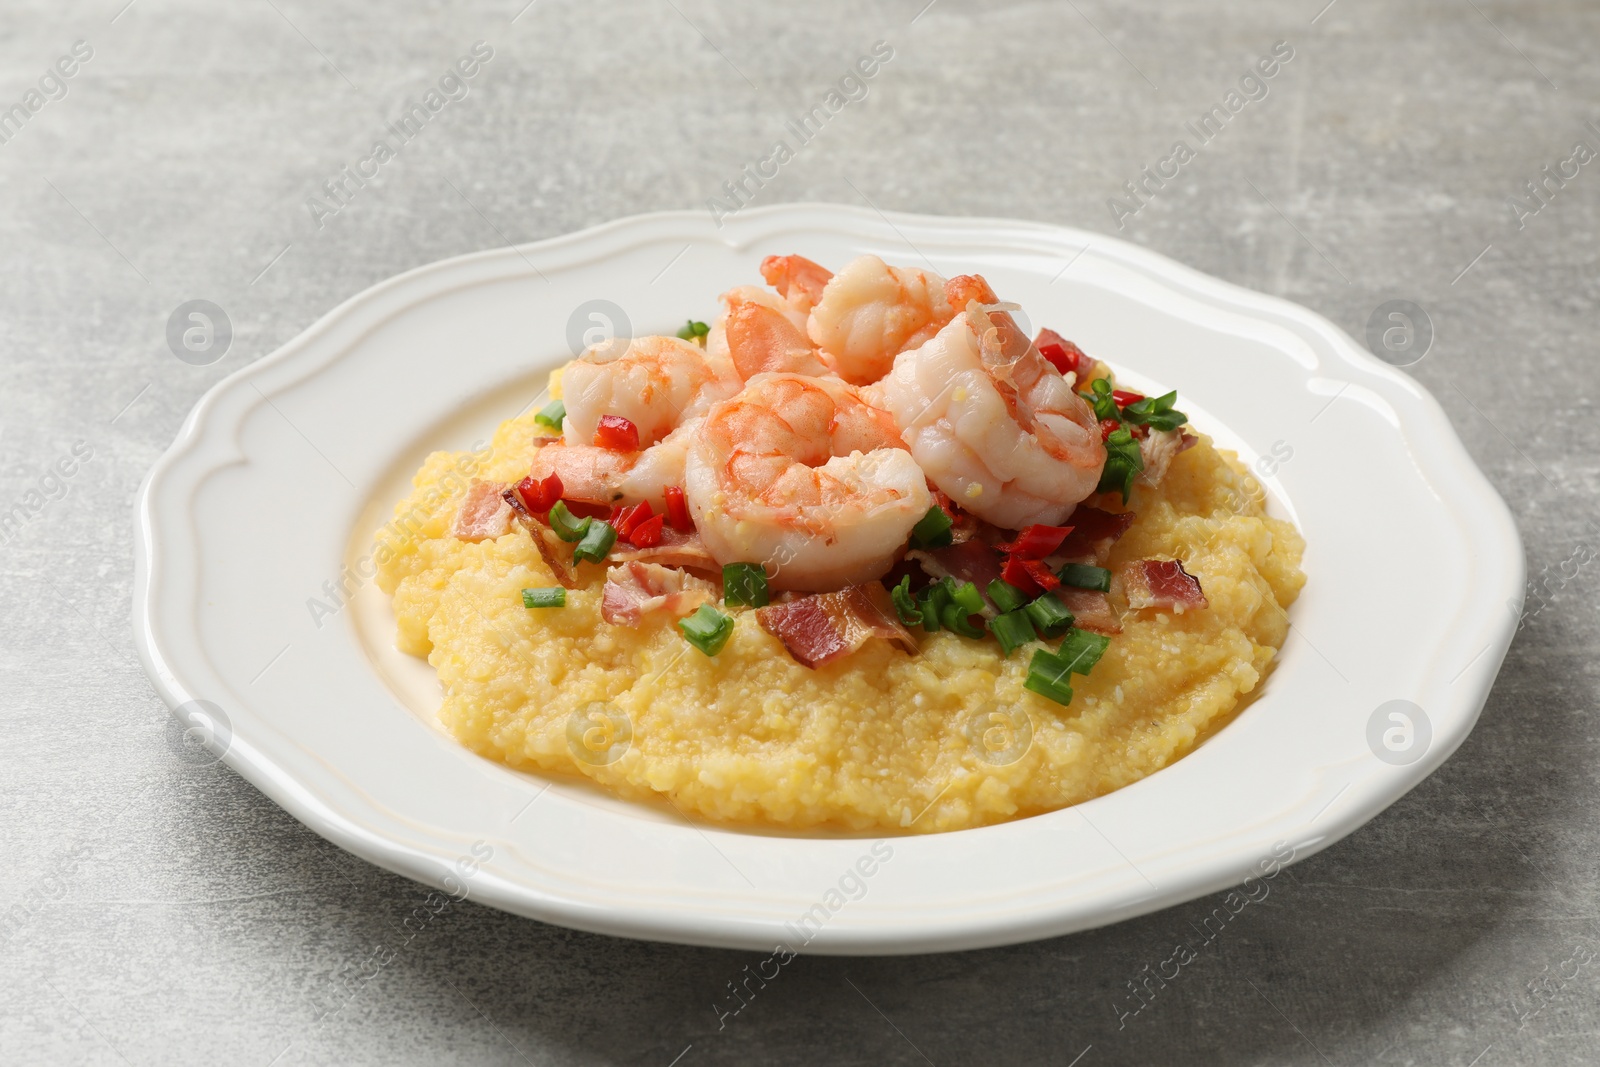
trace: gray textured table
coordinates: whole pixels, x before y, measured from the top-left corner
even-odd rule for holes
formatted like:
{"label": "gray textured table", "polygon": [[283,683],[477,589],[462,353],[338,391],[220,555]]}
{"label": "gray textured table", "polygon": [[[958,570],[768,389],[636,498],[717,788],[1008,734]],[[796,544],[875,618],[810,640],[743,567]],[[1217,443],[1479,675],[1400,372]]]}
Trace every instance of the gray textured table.
{"label": "gray textured table", "polygon": [[[0,12],[1,107],[0,202],[0,493],[5,633],[0,711],[0,1060],[9,1063],[890,1063],[1571,1064],[1600,1062],[1600,922],[1596,922],[1597,738],[1600,444],[1594,398],[1600,151],[1600,14],[1593,5],[1498,0],[1172,3],[973,3],[945,0],[774,9],[686,0],[597,5],[554,0],[395,5],[274,0],[9,1]],[[335,850],[225,769],[187,766],[167,746],[167,713],[136,665],[129,628],[133,501],[138,481],[212,382],[288,340],[337,302],[398,271],[461,252],[558,234],[636,211],[704,205],[882,39],[894,55],[754,200],[827,200],[933,213],[1010,215],[1115,232],[1222,277],[1309,304],[1360,338],[1375,307],[1397,297],[1422,306],[1437,337],[1412,372],[1440,398],[1479,463],[1519,516],[1536,594],[1477,730],[1442,770],[1365,829],[1290,871],[1143,1004],[1128,987],[1217,903],[1202,900],[1109,929],[1001,950],[907,959],[804,959],[721,1024],[712,1006],[753,957],[576,934],[465,903],[405,942],[398,924],[424,890]],[[191,298],[222,305],[235,331],[225,359],[201,367],[175,359],[164,335],[169,314]],[[373,160],[372,143],[480,40],[493,52],[393,159]],[[1240,81],[1281,40],[1294,52],[1270,80]],[[1242,92],[1203,142],[1185,124]],[[1123,186],[1149,168],[1178,174],[1130,199]],[[378,176],[332,196],[344,166]]]}

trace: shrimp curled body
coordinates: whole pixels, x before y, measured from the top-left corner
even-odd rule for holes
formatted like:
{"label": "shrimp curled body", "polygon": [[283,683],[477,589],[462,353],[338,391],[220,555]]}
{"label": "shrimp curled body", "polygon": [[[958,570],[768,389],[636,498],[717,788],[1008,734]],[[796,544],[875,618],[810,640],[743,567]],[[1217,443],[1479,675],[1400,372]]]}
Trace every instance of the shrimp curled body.
{"label": "shrimp curled body", "polygon": [[913,528],[932,505],[924,474],[900,442],[897,428],[888,414],[864,401],[856,389],[838,380],[781,373],[757,375],[739,395],[715,405],[692,435],[685,471],[685,497],[703,542],[719,563],[749,562],[764,565],[773,589],[827,591],[878,578],[891,567]]}
{"label": "shrimp curled body", "polygon": [[1018,329],[1008,313],[985,308],[974,299],[925,345],[898,355],[891,373],[871,393],[896,418],[906,444],[931,481],[963,509],[995,525],[1014,530],[1036,523],[1059,525],[1079,502],[1096,490],[1106,455],[1092,409]]}

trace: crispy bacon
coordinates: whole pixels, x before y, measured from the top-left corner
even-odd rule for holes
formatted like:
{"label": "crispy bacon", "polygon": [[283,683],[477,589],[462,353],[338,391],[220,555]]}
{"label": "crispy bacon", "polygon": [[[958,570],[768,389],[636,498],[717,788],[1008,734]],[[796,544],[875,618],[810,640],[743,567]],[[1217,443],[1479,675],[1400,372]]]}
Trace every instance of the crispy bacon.
{"label": "crispy bacon", "polygon": [[1079,628],[1107,635],[1121,634],[1122,630],[1119,617],[1106,594],[1098,591],[1072,588],[1062,585],[1053,592],[1075,616],[1075,625]]}
{"label": "crispy bacon", "polygon": [[687,615],[701,605],[714,600],[716,590],[712,583],[683,571],[641,561],[630,561],[610,567],[602,590],[601,615],[608,624],[636,626],[646,614],[663,610],[676,618]]}
{"label": "crispy bacon", "polygon": [[1118,513],[1080,504],[1065,523],[1072,531],[1057,549],[1057,555],[1066,560],[1103,564],[1114,542],[1124,534],[1134,521],[1135,513],[1130,511]]}
{"label": "crispy bacon", "polygon": [[989,582],[1001,577],[1002,559],[997,550],[980,540],[975,538],[935,550],[914,550],[907,553],[907,558],[917,561],[926,573],[935,579],[951,577],[960,582],[972,581],[980,591],[985,590]]}
{"label": "crispy bacon", "polygon": [[1159,608],[1178,612],[1207,608],[1208,602],[1197,579],[1184,570],[1181,561],[1145,559],[1126,564],[1120,572],[1130,609]]}
{"label": "crispy bacon", "polygon": [[877,581],[836,592],[804,596],[788,602],[766,606],[756,610],[757,621],[765,630],[781,640],[792,656],[805,667],[814,668],[854,652],[873,637],[894,641],[907,652],[915,652],[918,646],[911,634],[899,623],[888,592]]}
{"label": "crispy bacon", "polygon": [[659,529],[660,539],[658,544],[643,546],[628,545],[619,541],[608,558],[615,562],[641,561],[698,572],[720,578],[722,572],[721,566],[709,552],[696,532],[680,530],[664,525]]}
{"label": "crispy bacon", "polygon": [[503,483],[475,481],[470,486],[452,524],[451,535],[457,539],[474,542],[496,538],[509,532],[513,508],[501,497],[506,488]]}

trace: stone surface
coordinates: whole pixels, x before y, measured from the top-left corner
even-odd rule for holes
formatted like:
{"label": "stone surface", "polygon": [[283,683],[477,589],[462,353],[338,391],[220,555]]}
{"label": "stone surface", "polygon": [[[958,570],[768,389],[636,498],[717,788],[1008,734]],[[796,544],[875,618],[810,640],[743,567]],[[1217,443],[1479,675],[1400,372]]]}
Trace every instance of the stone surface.
{"label": "stone surface", "polygon": [[[1600,566],[1600,434],[1594,414],[1600,171],[1589,165],[1519,220],[1506,199],[1584,142],[1600,148],[1599,10],[1573,3],[1301,1],[972,3],[949,0],[773,7],[670,0],[617,4],[508,0],[408,5],[293,0],[217,5],[190,0],[13,1],[0,39],[0,108],[21,101],[77,39],[94,52],[0,150],[0,506],[54,493],[1,548],[0,801],[0,1059],[8,1063],[673,1063],[1582,1064],[1600,1053],[1600,925],[1596,921]],[[1137,1012],[1127,984],[1161,963],[1220,896],[1094,932],[1005,949],[910,959],[798,959],[735,1017],[711,1007],[756,956],[582,935],[462,904],[407,941],[399,924],[425,891],[324,843],[225,769],[193,769],[167,747],[167,714],[136,663],[129,630],[133,500],[140,479],[212,382],[288,340],[339,301],[400,270],[510,240],[540,239],[637,211],[702,205],[881,38],[895,57],[757,199],[825,200],[923,212],[1017,216],[1118,233],[1213,274],[1310,305],[1359,337],[1383,300],[1412,299],[1431,317],[1437,340],[1411,372],[1439,398],[1479,463],[1518,515],[1537,594],[1475,733],[1441,771],[1361,831],[1280,877]],[[469,89],[320,227],[305,204],[480,39],[494,50]],[[1135,215],[1118,220],[1107,205],[1280,40],[1294,58]],[[202,297],[227,309],[235,337],[221,362],[195,367],[172,357],[163,331],[175,306]],[[79,441],[93,456],[61,484],[43,473]]]}

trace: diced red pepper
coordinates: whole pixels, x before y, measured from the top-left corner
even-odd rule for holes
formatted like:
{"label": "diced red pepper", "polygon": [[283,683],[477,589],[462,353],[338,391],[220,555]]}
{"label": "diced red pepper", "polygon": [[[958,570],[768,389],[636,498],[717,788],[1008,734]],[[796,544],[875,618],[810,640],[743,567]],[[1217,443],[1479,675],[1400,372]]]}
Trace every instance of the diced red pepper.
{"label": "diced red pepper", "polygon": [[1080,373],[1088,357],[1074,343],[1063,338],[1053,330],[1042,329],[1035,341],[1035,345],[1043,356],[1064,375],[1071,373]]}
{"label": "diced red pepper", "polygon": [[1073,528],[1068,526],[1053,526],[1034,524],[1020,531],[1013,542],[998,546],[1004,551],[1024,559],[1041,559],[1055,552]]}
{"label": "diced red pepper", "polygon": [[636,524],[631,531],[627,538],[635,547],[644,548],[652,547],[661,544],[665,515],[655,515]]}
{"label": "diced red pepper", "polygon": [[1120,420],[1107,418],[1100,421],[1100,429],[1103,442],[1109,437],[1111,433],[1120,428],[1122,424]]}
{"label": "diced red pepper", "polygon": [[619,537],[627,539],[640,524],[652,516],[653,510],[648,502],[641,503],[615,509],[610,520]]}
{"label": "diced red pepper", "polygon": [[1002,569],[1001,576],[1003,580],[1031,596],[1056,589],[1061,585],[1060,580],[1042,561],[1035,559],[1024,559],[1014,555],[1007,557]]}
{"label": "diced red pepper", "polygon": [[637,427],[629,420],[623,417],[609,414],[601,416],[593,438],[594,445],[616,451],[633,452],[639,450],[639,433]]}
{"label": "diced red pepper", "polygon": [[1131,391],[1117,389],[1113,389],[1111,394],[1113,399],[1120,409],[1138,401],[1145,399],[1145,395]]}
{"label": "diced red pepper", "polygon": [[544,514],[561,498],[564,488],[558,475],[553,473],[536,483],[530,476],[523,479],[513,488],[524,507],[532,514]]}
{"label": "diced red pepper", "polygon": [[667,520],[673,528],[682,531],[688,531],[694,527],[687,505],[685,492],[681,486],[670,486],[665,489],[665,503]]}

